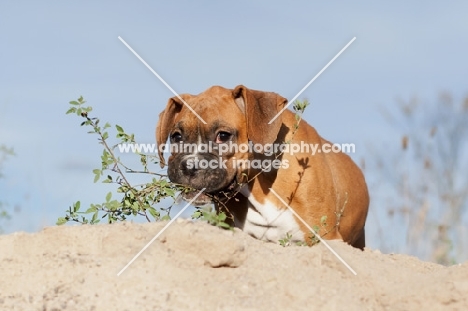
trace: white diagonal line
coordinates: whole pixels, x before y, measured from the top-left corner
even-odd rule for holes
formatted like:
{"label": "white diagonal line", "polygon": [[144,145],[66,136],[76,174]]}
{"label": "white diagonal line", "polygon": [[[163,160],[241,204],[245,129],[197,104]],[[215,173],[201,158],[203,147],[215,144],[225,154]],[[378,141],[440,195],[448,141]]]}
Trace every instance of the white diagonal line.
{"label": "white diagonal line", "polygon": [[321,242],[342,262],[354,275],[357,275],[357,273],[343,260],[341,256],[340,256],[330,247],[328,243],[327,244],[323,238],[319,235],[292,209],[272,188],[269,188],[274,195],[295,215],[320,241]]}
{"label": "white diagonal line", "polygon": [[171,91],[178,99],[182,101],[185,106],[199,119],[202,123],[207,124],[201,116],[200,116],[192,109],[190,105],[189,105],[182,99],[178,93],[174,91],[170,85],[156,72],[140,57],[138,53],[137,53],[127,44],[125,40],[118,36],[118,39],[136,56],[153,74]]}
{"label": "white diagonal line", "polygon": [[304,86],[291,100],[289,100],[287,105],[270,120],[268,124],[271,124],[275,119],[279,117],[279,115],[285,111],[291,103],[292,104],[313,82],[334,62],[350,45],[351,45],[356,38],[357,37],[353,37],[353,38],[346,46],[341,49],[339,53],[335,55],[335,57],[326,64],[319,73],[316,74],[311,81]]}
{"label": "white diagonal line", "polygon": [[189,207],[192,202],[196,200],[196,198],[207,188],[204,188],[198,192],[196,196],[185,205],[178,214],[165,225],[163,229],[156,234],[157,235],[153,237],[151,241],[146,244],[132,259],[116,276],[120,276],[137,258],[155,241],[172,223]]}

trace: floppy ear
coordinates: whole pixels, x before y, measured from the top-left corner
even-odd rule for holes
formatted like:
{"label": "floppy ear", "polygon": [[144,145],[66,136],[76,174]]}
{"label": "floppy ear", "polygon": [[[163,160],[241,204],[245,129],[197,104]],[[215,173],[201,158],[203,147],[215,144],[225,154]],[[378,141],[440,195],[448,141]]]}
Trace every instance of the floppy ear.
{"label": "floppy ear", "polygon": [[166,165],[165,160],[163,154],[162,146],[166,143],[171,129],[174,123],[174,120],[178,113],[181,111],[183,104],[178,97],[173,97],[169,99],[169,100],[165,109],[160,113],[159,118],[156,129],[156,139],[161,169]]}
{"label": "floppy ear", "polygon": [[235,101],[239,107],[244,113],[246,118],[248,138],[254,143],[263,144],[263,145],[273,143],[277,138],[282,122],[281,114],[270,124],[268,124],[284,106],[287,102],[287,100],[278,94],[271,92],[264,92],[255,90],[251,90],[242,85],[238,85],[233,91],[233,94]]}

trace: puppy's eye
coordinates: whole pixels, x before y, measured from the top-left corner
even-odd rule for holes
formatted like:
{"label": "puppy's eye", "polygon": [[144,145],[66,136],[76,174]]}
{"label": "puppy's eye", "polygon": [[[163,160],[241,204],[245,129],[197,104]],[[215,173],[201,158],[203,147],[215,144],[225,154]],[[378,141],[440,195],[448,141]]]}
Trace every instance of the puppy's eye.
{"label": "puppy's eye", "polygon": [[222,131],[218,133],[216,137],[216,143],[223,143],[229,141],[232,136],[233,135],[227,132]]}
{"label": "puppy's eye", "polygon": [[175,143],[178,143],[182,141],[182,135],[180,133],[176,132],[172,134],[171,137],[171,141]]}

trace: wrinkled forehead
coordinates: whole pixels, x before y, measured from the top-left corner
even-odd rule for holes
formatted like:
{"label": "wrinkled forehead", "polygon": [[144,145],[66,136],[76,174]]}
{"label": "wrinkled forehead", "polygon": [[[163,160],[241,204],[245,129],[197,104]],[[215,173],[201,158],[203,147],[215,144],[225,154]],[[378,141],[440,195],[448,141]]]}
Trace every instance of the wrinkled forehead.
{"label": "wrinkled forehead", "polygon": [[[239,123],[235,121],[243,121],[244,116],[240,109],[235,102],[232,93],[228,89],[214,90],[211,88],[206,91],[198,95],[185,95],[183,98],[187,105],[184,104],[180,112],[175,119],[175,123],[183,124],[184,127],[192,127],[192,128],[201,126],[205,127],[208,126],[210,127],[216,124],[220,125],[221,123],[232,124]],[[198,117],[199,115],[207,124],[205,125]]]}

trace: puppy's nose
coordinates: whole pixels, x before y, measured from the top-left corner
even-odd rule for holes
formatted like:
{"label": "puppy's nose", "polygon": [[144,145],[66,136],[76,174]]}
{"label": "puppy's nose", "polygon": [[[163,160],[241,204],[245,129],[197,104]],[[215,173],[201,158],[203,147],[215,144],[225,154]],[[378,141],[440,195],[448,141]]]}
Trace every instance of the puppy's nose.
{"label": "puppy's nose", "polygon": [[179,166],[182,171],[184,175],[189,176],[194,176],[199,169],[197,164],[198,160],[199,159],[195,156],[189,156],[180,162],[180,166]]}

